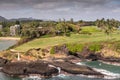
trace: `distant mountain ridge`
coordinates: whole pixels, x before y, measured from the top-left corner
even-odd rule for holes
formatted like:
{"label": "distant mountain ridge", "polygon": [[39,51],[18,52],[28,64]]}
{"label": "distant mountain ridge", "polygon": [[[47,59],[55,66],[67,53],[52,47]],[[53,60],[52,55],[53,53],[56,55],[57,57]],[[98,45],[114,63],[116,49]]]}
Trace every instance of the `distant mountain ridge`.
{"label": "distant mountain ridge", "polygon": [[8,20],[4,17],[0,16],[0,22],[5,21],[6,21]]}
{"label": "distant mountain ridge", "polygon": [[31,18],[22,18],[10,19],[10,21],[17,21],[15,20],[22,21],[27,21],[36,20],[38,20],[33,18],[29,17]]}
{"label": "distant mountain ridge", "polygon": [[7,21],[18,21],[16,20],[21,21],[30,21],[34,20],[38,20],[40,19],[35,19],[31,17],[29,18],[19,18],[7,19],[4,17],[0,16],[0,22]]}

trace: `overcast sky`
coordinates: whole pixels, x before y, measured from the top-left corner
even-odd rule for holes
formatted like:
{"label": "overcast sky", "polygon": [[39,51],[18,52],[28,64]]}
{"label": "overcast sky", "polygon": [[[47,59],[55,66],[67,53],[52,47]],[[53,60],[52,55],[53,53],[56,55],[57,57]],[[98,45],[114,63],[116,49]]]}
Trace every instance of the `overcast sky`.
{"label": "overcast sky", "polygon": [[9,19],[12,18],[31,17],[39,19],[52,19],[56,20],[60,18],[71,19],[69,18],[74,18],[74,20],[81,20],[79,19],[88,20],[96,20],[98,18],[114,18],[120,20],[120,0],[0,0],[0,16],[1,16],[5,17]]}

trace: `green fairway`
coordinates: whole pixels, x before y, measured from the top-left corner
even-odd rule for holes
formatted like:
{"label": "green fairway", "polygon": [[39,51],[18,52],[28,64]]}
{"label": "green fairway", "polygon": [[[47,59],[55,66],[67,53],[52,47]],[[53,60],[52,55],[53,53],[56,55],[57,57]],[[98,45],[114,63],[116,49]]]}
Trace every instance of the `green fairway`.
{"label": "green fairway", "polygon": [[[14,49],[21,51],[27,51],[28,49],[35,48],[45,48],[56,45],[60,44],[69,43],[79,42],[82,43],[93,42],[100,41],[104,41],[108,40],[108,36],[106,35],[102,32],[96,32],[92,33],[92,35],[82,34],[73,34],[69,37],[61,36],[54,37],[42,38],[36,39],[27,43],[24,44]],[[120,40],[120,34],[117,30],[117,32],[113,33],[110,38],[109,40],[116,40],[114,41]]]}

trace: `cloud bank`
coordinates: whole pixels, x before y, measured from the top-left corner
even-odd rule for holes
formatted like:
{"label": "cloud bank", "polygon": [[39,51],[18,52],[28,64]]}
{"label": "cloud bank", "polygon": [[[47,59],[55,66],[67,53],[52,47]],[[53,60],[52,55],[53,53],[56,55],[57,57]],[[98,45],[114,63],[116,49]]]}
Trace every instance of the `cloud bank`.
{"label": "cloud bank", "polygon": [[43,19],[50,19],[67,18],[65,19],[73,18],[77,20],[80,19],[91,20],[95,20],[95,19],[104,17],[107,18],[114,18],[119,19],[120,9],[120,0],[0,0],[0,15],[2,15],[9,18],[24,17],[31,17]]}

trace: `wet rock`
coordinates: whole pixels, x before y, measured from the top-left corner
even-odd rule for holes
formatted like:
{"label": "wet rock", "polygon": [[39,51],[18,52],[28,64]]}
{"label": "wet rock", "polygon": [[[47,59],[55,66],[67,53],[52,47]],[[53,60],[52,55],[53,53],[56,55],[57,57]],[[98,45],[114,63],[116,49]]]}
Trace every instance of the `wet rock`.
{"label": "wet rock", "polygon": [[115,63],[113,62],[117,63],[120,63],[120,58],[108,57],[106,58],[102,57],[99,59],[107,62],[110,62]]}
{"label": "wet rock", "polygon": [[32,62],[28,64],[27,71],[27,73],[36,74],[40,74],[44,76],[52,76],[52,74],[57,74],[58,72],[58,70],[57,69],[53,67],[49,67],[48,63],[41,61],[35,61],[37,62]]}
{"label": "wet rock", "polygon": [[46,63],[42,61],[36,61],[34,62],[28,62],[30,63],[26,62],[16,62],[10,63],[5,65],[2,70],[3,72],[12,76],[28,75],[33,74],[38,74],[44,77],[52,77],[52,75],[54,75],[58,74],[58,69],[57,69],[54,67],[48,67],[50,66]]}
{"label": "wet rock", "polygon": [[70,62],[64,61],[54,61],[52,64],[58,67],[59,67],[64,71],[71,74],[77,74],[90,75],[94,75],[99,77],[103,77],[104,75],[100,73],[95,71],[91,68],[86,66],[80,65],[75,64]]}

